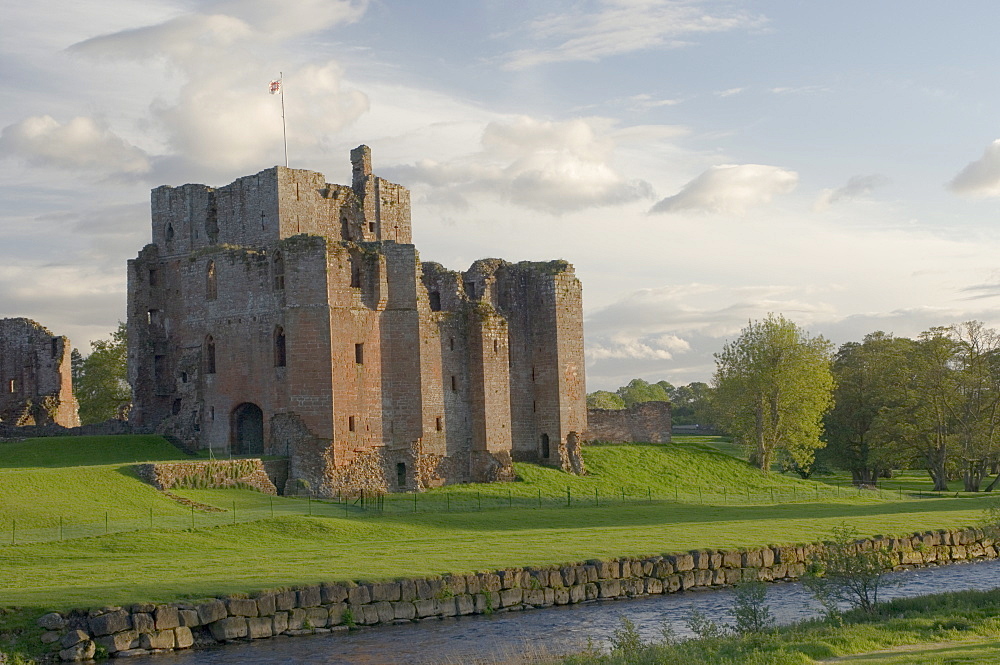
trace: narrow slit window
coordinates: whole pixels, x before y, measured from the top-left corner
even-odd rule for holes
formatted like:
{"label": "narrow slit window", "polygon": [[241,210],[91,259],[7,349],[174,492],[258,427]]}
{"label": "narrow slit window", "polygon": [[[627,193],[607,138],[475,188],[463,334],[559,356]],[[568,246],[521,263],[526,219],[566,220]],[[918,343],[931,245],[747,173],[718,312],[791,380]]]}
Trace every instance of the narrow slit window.
{"label": "narrow slit window", "polygon": [[376,230],[376,226],[375,222],[369,222],[369,232],[374,234]]}
{"label": "narrow slit window", "polygon": [[212,301],[217,299],[217,286],[216,265],[214,261],[210,260],[207,265],[206,272],[206,299]]}
{"label": "narrow slit window", "polygon": [[499,341],[498,339],[494,339],[493,344],[493,349],[495,354],[499,354]]}
{"label": "narrow slit window", "polygon": [[541,456],[544,458],[550,458],[550,443],[548,434],[541,434]]}
{"label": "narrow slit window", "polygon": [[354,432],[356,431],[356,420],[355,416],[348,416],[348,427],[349,431]]}
{"label": "narrow slit window", "polygon": [[360,288],[362,285],[362,281],[360,260],[356,259],[352,259],[351,264],[351,288]]}
{"label": "narrow slit window", "polygon": [[274,340],[274,363],[276,367],[286,367],[286,339],[283,327],[279,326],[275,329]]}
{"label": "narrow slit window", "polygon": [[441,432],[443,429],[443,424],[442,417],[438,416],[440,417],[436,417],[436,421],[435,425],[436,427],[436,431]]}
{"label": "narrow slit window", "polygon": [[280,252],[276,252],[273,262],[274,290],[283,290],[285,287],[285,268],[283,256]]}
{"label": "narrow slit window", "polygon": [[449,339],[449,349],[454,352],[455,346],[455,341],[453,337]]}
{"label": "narrow slit window", "polygon": [[148,281],[150,286],[158,286],[158,274],[156,269],[150,269],[148,275]]}
{"label": "narrow slit window", "polygon": [[451,381],[451,390],[453,391],[457,391],[457,380],[456,376],[453,375],[450,377]]}
{"label": "narrow slit window", "polygon": [[364,363],[364,343],[359,343],[355,345],[355,363],[360,365]]}
{"label": "narrow slit window", "polygon": [[207,336],[205,343],[205,374],[216,374],[216,345],[213,336]]}

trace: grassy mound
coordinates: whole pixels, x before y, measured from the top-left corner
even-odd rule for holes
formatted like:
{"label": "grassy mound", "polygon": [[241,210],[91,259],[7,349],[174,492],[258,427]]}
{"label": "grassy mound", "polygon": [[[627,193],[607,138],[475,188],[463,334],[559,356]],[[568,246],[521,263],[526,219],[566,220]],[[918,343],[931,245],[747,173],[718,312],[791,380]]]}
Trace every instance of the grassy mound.
{"label": "grassy mound", "polygon": [[186,509],[137,478],[129,467],[136,462],[184,459],[182,452],[159,436],[89,436],[40,438],[11,443],[0,443],[0,529],[8,531],[16,525],[24,537],[32,537],[31,529],[56,529],[61,521],[69,528],[82,523],[95,524],[148,515],[152,508],[154,515],[183,515]]}

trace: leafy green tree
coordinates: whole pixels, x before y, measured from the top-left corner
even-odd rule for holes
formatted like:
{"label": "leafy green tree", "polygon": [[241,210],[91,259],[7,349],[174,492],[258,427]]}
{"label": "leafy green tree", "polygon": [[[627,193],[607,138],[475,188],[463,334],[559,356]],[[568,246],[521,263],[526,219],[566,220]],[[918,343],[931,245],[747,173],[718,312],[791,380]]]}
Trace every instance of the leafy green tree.
{"label": "leafy green tree", "polygon": [[822,417],[832,404],[833,379],[830,368],[832,344],[820,336],[813,337],[784,317],[771,314],[762,321],[751,321],[737,339],[726,344],[721,352],[716,354],[717,369],[714,377],[716,402],[725,428],[748,448],[750,461],[765,472],[769,472],[777,452],[783,449],[797,466],[805,468],[811,464],[816,449],[821,448]]}
{"label": "leafy green tree", "polygon": [[909,373],[909,354],[914,342],[878,331],[865,336],[862,343],[850,342],[842,345],[835,355],[832,367],[835,381],[834,406],[825,419],[826,454],[829,461],[851,472],[855,484],[872,484],[901,460],[901,452],[895,440],[893,423],[886,418],[904,402]]}
{"label": "leafy green tree", "polygon": [[617,394],[621,397],[624,402],[626,407],[631,407],[637,404],[652,401],[661,401],[670,402],[670,397],[668,390],[661,384],[665,384],[673,388],[669,383],[663,382],[656,384],[652,384],[642,379],[637,378],[629,382],[629,384],[618,389]]}
{"label": "leafy green tree", "polygon": [[[1000,359],[1000,334],[977,320],[952,326],[952,336],[957,346],[953,365],[955,369],[957,393],[953,396],[952,409],[963,475],[964,489],[971,492],[979,491],[981,483],[991,468],[997,464],[1000,441]],[[999,475],[989,487],[991,491],[1000,479]]]}
{"label": "leafy green tree", "polygon": [[692,382],[692,383],[674,388],[670,393],[670,400],[672,404],[672,422],[679,425],[691,425],[696,424],[713,425],[713,419],[710,401],[712,388],[704,382]]}
{"label": "leafy green tree", "polygon": [[591,409],[599,409],[620,410],[625,408],[625,402],[618,394],[602,390],[587,394],[587,407]]}
{"label": "leafy green tree", "polygon": [[838,602],[846,602],[868,614],[877,614],[878,596],[883,590],[894,583],[886,574],[891,571],[895,561],[890,551],[884,547],[876,548],[864,547],[855,528],[845,525],[833,529],[832,539],[826,542],[824,551],[813,554],[808,569],[802,581],[824,608],[829,617],[839,616]]}
{"label": "leafy green tree", "polygon": [[127,380],[127,331],[125,323],[119,322],[118,328],[110,334],[109,339],[95,341],[91,343],[92,351],[82,362],[79,377],[74,383],[74,390],[79,406],[80,419],[83,424],[91,424],[118,417],[120,411],[131,402],[131,390]]}

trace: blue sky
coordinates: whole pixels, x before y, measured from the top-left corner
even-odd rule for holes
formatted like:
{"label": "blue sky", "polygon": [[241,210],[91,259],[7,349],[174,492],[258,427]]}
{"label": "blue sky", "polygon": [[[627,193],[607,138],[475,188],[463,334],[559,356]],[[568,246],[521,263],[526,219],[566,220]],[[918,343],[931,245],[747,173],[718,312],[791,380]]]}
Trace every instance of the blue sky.
{"label": "blue sky", "polygon": [[284,71],[291,166],[324,172],[330,181],[349,182],[348,149],[364,142],[373,148],[375,171],[414,190],[414,240],[423,257],[462,270],[479,257],[570,260],[584,283],[589,389],[613,388],[635,376],[678,383],[710,379],[714,353],[750,319],[778,312],[839,344],[879,329],[910,337],[929,327],[976,319],[1000,326],[1000,236],[996,225],[1000,184],[999,4],[981,2],[711,2],[695,0],[479,1],[194,0],[97,0],[86,3],[43,0],[10,8],[0,28],[0,77],[7,94],[0,113],[0,316],[30,316],[86,349],[88,340],[106,335],[125,314],[125,264],[149,239],[148,190],[160,184],[222,184],[282,161],[280,116],[266,83]]}

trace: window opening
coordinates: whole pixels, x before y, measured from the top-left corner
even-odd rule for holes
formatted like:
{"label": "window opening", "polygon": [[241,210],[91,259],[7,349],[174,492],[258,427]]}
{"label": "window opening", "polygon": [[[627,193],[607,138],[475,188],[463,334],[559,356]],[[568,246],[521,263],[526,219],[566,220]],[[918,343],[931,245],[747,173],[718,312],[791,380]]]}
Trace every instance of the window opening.
{"label": "window opening", "polygon": [[274,286],[274,290],[283,290],[285,287],[285,268],[282,254],[278,251],[274,257],[273,264]]}
{"label": "window opening", "polygon": [[148,281],[150,286],[158,286],[158,275],[156,269],[150,269],[148,275]]}
{"label": "window opening", "polygon": [[442,417],[438,416],[440,417],[436,417],[436,431],[438,431],[439,432],[443,430],[443,426]]}
{"label": "window opening", "polygon": [[351,264],[351,288],[361,288],[361,268],[359,259],[352,259]]}
{"label": "window opening", "polygon": [[440,292],[436,291],[432,291],[429,295],[429,302],[431,311],[441,311],[441,296]]}
{"label": "window opening", "polygon": [[549,458],[550,454],[550,449],[549,436],[543,433],[541,436],[541,452],[543,458]]}
{"label": "window opening", "polygon": [[178,398],[173,400],[172,409],[172,415],[176,416],[180,414],[181,408],[181,399]]}
{"label": "window opening", "polygon": [[286,339],[284,331],[282,327],[278,326],[275,331],[274,338],[274,363],[276,367],[286,367]]}
{"label": "window opening", "polygon": [[174,238],[175,234],[174,228],[169,222],[165,232],[165,237],[167,242],[171,242]]}
{"label": "window opening", "polygon": [[466,293],[469,299],[476,299],[476,286],[475,282],[465,282],[464,284]]}
{"label": "window opening", "polygon": [[457,391],[457,381],[456,376],[452,375],[451,378],[451,390],[453,391]]}
{"label": "window opening", "polygon": [[406,486],[406,464],[401,462],[396,464],[397,483],[398,487],[402,488]]}
{"label": "window opening", "polygon": [[214,261],[210,260],[207,265],[206,274],[206,300],[216,300],[217,296],[217,288],[216,265]]}
{"label": "window opening", "polygon": [[356,343],[355,346],[355,364],[364,364],[364,343]]}
{"label": "window opening", "polygon": [[369,232],[374,234],[376,230],[376,226],[374,222],[369,222]]}
{"label": "window opening", "polygon": [[205,370],[206,374],[216,374],[216,345],[213,336],[207,336],[205,344]]}
{"label": "window opening", "polygon": [[349,416],[348,421],[348,425],[349,431],[353,432],[356,431],[356,423],[355,416]]}

